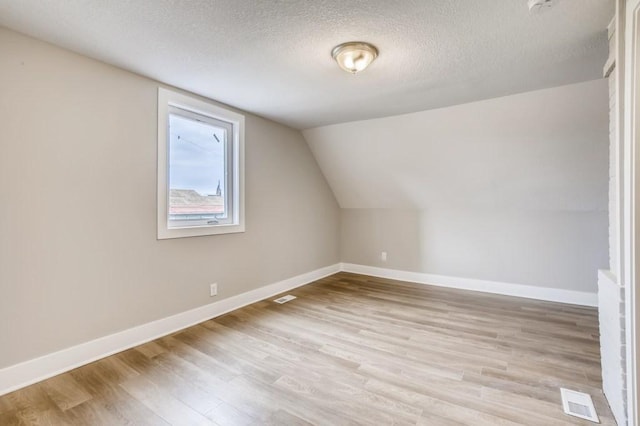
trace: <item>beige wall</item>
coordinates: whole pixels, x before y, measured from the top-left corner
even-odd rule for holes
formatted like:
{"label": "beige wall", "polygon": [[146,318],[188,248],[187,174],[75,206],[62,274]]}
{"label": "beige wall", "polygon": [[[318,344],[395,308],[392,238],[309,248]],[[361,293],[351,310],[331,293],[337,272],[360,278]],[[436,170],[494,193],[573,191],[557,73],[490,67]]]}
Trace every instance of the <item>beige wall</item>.
{"label": "beige wall", "polygon": [[[588,292],[596,292],[597,269],[608,268],[607,214],[608,150],[608,98],[606,80],[587,82],[417,113],[308,129],[303,132],[341,207],[341,258],[343,262],[432,274]],[[388,252],[388,261],[381,262],[381,251]]]}
{"label": "beige wall", "polygon": [[[407,271],[449,276],[589,292],[597,292],[597,269],[607,263],[607,212],[552,212],[548,211],[530,212],[509,210],[475,209],[429,209],[423,210],[389,209],[342,209],[341,258],[343,262]],[[387,262],[382,262],[381,251],[387,252]]]}
{"label": "beige wall", "polygon": [[[338,262],[339,208],[300,132],[246,113],[246,233],[156,241],[156,100],[158,83],[0,28],[0,149],[0,368],[76,344],[183,311]],[[210,282],[219,283],[219,296],[213,300],[208,294]]]}

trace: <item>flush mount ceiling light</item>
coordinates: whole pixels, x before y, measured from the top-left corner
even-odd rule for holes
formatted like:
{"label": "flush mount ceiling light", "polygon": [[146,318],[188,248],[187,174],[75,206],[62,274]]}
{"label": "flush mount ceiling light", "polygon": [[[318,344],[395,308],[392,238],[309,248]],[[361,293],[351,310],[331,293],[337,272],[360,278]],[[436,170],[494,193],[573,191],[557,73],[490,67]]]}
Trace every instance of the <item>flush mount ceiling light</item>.
{"label": "flush mount ceiling light", "polygon": [[366,42],[347,42],[334,47],[332,51],[332,57],[342,69],[350,73],[355,74],[365,69],[375,60],[378,55],[378,51],[376,47]]}

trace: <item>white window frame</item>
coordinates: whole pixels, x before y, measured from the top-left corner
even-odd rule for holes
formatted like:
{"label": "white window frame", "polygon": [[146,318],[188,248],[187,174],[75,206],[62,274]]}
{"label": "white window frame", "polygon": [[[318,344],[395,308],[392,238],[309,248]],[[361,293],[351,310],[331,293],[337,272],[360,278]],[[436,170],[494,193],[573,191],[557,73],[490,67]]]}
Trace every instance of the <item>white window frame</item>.
{"label": "white window frame", "polygon": [[[158,143],[157,210],[157,239],[166,239],[245,232],[244,216],[244,116],[230,110],[196,98],[163,88],[158,88]],[[177,108],[184,111],[222,121],[231,124],[232,131],[230,137],[231,150],[225,160],[225,167],[229,174],[230,188],[226,188],[230,196],[231,212],[229,219],[215,224],[205,221],[190,224],[184,223],[184,226],[169,226],[169,115],[172,108]]]}

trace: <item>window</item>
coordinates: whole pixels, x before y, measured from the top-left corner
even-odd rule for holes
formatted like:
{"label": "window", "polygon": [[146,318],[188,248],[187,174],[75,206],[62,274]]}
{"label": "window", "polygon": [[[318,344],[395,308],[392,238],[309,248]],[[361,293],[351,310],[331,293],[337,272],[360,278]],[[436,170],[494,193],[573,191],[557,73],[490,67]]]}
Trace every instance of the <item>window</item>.
{"label": "window", "polygon": [[178,93],[160,88],[158,98],[158,239],[163,239],[240,232],[244,232],[243,197],[243,166],[244,116],[209,103]]}

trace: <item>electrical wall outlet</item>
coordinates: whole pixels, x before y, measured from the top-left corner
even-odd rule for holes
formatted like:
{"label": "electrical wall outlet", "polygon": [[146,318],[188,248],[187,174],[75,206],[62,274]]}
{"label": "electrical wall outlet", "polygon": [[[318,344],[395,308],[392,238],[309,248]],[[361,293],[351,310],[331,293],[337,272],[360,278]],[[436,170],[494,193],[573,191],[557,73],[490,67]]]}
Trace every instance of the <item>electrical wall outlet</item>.
{"label": "electrical wall outlet", "polygon": [[387,260],[387,253],[388,252],[384,251],[382,253],[381,251],[381,255],[380,257],[381,261],[386,262]]}
{"label": "electrical wall outlet", "polygon": [[210,296],[212,297],[217,295],[218,290],[217,283],[213,283],[211,284],[210,285]]}

